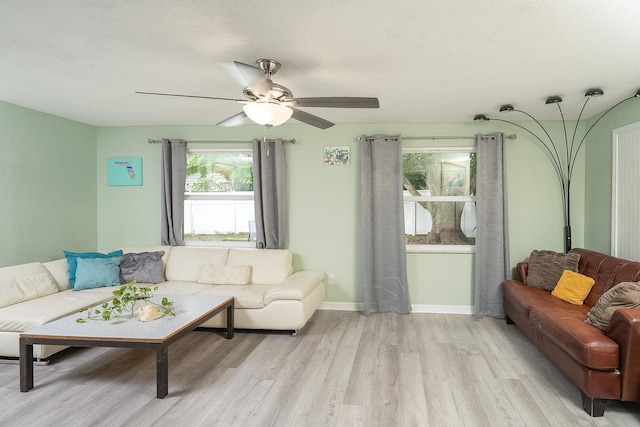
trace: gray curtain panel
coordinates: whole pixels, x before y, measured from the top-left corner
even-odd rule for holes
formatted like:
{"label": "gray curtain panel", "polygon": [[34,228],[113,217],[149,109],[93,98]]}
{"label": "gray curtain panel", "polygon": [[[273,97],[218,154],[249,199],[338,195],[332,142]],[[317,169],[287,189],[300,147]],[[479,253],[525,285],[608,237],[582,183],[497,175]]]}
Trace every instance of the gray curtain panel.
{"label": "gray curtain panel", "polygon": [[182,140],[172,139],[162,139],[161,193],[162,207],[161,216],[161,241],[162,245],[183,245],[184,209],[184,197],[186,178],[187,165],[186,156],[186,142]]}
{"label": "gray curtain panel", "polygon": [[256,229],[256,247],[263,249],[285,249],[287,226],[287,191],[286,187],[287,171],[284,143],[282,139],[270,140],[253,139],[253,175]]}
{"label": "gray curtain panel", "polygon": [[402,190],[403,186],[401,140],[400,136],[376,135],[372,137],[361,136],[361,211],[362,281],[364,297],[364,307],[363,314],[367,316],[373,312],[393,312],[407,315],[411,310],[407,278],[405,232]]}
{"label": "gray curtain panel", "polygon": [[479,317],[486,316],[500,318],[504,318],[502,294],[500,289],[502,281],[510,277],[507,188],[504,137],[502,133],[487,135],[477,135],[476,207],[477,227],[475,263],[475,299],[474,316]]}

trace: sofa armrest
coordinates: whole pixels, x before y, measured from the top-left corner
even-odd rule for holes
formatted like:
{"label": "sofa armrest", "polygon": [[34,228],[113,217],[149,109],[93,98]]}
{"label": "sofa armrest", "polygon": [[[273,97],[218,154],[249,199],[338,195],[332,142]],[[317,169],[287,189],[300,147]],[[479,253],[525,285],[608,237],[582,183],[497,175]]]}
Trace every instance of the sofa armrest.
{"label": "sofa armrest", "polygon": [[607,335],[618,343],[620,356],[619,369],[621,373],[622,391],[621,399],[625,401],[636,401],[640,400],[640,363],[637,362],[640,357],[640,309],[618,309],[612,315],[609,328]]}
{"label": "sofa armrest", "polygon": [[265,293],[264,298],[264,304],[267,305],[276,300],[301,300],[313,290],[320,283],[324,284],[325,273],[318,271],[300,271],[291,275],[281,283],[274,286]]}
{"label": "sofa armrest", "polygon": [[526,281],[528,269],[528,262],[519,262],[518,264],[517,262],[516,270],[520,280],[522,283],[526,284]]}

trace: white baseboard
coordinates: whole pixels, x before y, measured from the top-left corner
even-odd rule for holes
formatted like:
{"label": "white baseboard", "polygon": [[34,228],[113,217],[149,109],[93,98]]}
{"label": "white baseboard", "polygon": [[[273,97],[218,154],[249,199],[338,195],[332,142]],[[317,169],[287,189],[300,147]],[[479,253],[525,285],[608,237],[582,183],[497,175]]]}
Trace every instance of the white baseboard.
{"label": "white baseboard", "polygon": [[363,311],[363,303],[358,303],[336,302],[329,302],[325,301],[321,303],[318,309],[321,310],[349,311]]}
{"label": "white baseboard", "polygon": [[[458,314],[473,315],[473,306],[448,305],[412,304],[412,309],[411,313],[451,314]],[[325,301],[319,306],[319,310],[353,311],[363,311],[363,303],[332,302]]]}

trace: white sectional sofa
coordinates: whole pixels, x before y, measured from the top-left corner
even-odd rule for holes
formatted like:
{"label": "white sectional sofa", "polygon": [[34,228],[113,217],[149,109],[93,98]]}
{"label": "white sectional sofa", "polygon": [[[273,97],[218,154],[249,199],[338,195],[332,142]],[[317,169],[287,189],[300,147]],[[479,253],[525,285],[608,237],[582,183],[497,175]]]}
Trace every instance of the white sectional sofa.
{"label": "white sectional sofa", "polygon": [[[303,327],[325,298],[325,273],[318,271],[306,271],[292,272],[292,253],[287,250],[266,250],[238,248],[167,246],[122,248],[124,253],[134,254],[164,251],[161,262],[165,281],[152,285],[138,282],[137,286],[158,286],[157,294],[185,294],[231,296],[235,297],[234,326],[240,329],[287,330],[296,332]],[[66,257],[58,260],[42,263],[37,262],[0,268],[0,357],[19,357],[18,337],[20,333],[37,326],[79,311],[83,308],[110,300],[115,287],[100,287],[82,290],[73,290],[69,278],[69,265]],[[65,348],[54,346],[34,346],[34,357],[44,359]],[[226,325],[226,313],[222,313],[204,323],[202,327],[221,328]],[[220,283],[226,277],[234,284]]]}

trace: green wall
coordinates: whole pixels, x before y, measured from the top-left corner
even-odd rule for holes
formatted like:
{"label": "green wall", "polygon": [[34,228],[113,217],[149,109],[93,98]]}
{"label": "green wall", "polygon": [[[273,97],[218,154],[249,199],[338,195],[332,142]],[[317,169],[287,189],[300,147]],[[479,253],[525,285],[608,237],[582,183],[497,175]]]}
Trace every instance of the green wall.
{"label": "green wall", "polygon": [[[470,136],[498,131],[518,134],[517,140],[507,140],[507,161],[511,254],[512,265],[526,258],[532,249],[562,250],[562,220],[559,187],[550,162],[541,148],[523,132],[504,124],[493,122],[478,123],[362,124],[339,125],[324,131],[298,124],[289,124],[268,130],[258,126],[223,128],[210,126],[93,127],[9,104],[0,102],[0,198],[2,205],[0,212],[0,266],[61,258],[63,248],[76,251],[159,244],[160,168],[160,146],[148,144],[146,139],[167,137],[191,140],[249,140],[257,136],[294,138],[299,142],[287,146],[290,221],[288,246],[294,253],[294,269],[317,269],[335,275],[336,284],[328,286],[327,301],[353,306],[361,300],[359,276],[360,262],[359,229],[359,144],[356,139],[359,134],[401,134],[405,136],[450,135]],[[412,304],[464,308],[473,305],[473,254],[409,253],[407,259]],[[634,107],[604,126],[609,161],[599,162],[605,147],[590,141],[587,152],[589,172],[608,164],[609,171],[588,178],[589,192],[585,191],[584,167],[581,159],[574,178],[572,198],[574,246],[584,246],[585,192],[589,201],[588,216],[590,223],[609,228],[610,184],[610,130],[637,120],[638,109]],[[143,186],[109,187],[106,180],[107,159],[112,157],[141,157],[143,161]],[[347,145],[351,147],[352,165],[326,167],[321,160],[324,145]],[[473,140],[444,141],[406,141],[404,145],[469,145]],[[588,247],[598,249],[599,240],[590,227]],[[560,130],[558,123],[545,123],[555,132]],[[608,193],[592,190],[597,185],[607,189]]]}
{"label": "green wall", "polygon": [[[597,124],[593,127],[586,140],[586,153],[585,166],[587,171],[586,178],[585,215],[586,247],[599,252],[611,254],[611,214],[612,186],[612,150],[613,146],[612,133],[614,129],[640,121],[640,99],[636,98],[626,102],[607,115]],[[600,115],[596,115],[588,120],[586,125],[588,129]]]}
{"label": "green wall", "polygon": [[[336,285],[328,285],[327,301],[351,304],[361,301],[359,276],[360,262],[359,229],[359,144],[356,139],[359,134],[401,134],[406,136],[445,135],[472,136],[479,132],[488,133],[497,131],[514,132],[508,125],[498,126],[494,123],[471,123],[391,124],[358,124],[338,125],[323,131],[305,125],[289,124],[267,130],[258,126],[227,128],[203,126],[102,127],[97,129],[98,248],[109,249],[124,246],[159,244],[160,168],[160,146],[147,144],[147,138],[159,139],[165,137],[192,140],[249,140],[255,137],[269,137],[296,138],[296,145],[287,145],[289,220],[289,247],[295,254],[294,269],[316,269],[335,275]],[[533,248],[563,251],[562,216],[559,187],[551,165],[542,150],[521,131],[516,140],[507,140],[508,183],[512,264],[525,259]],[[408,272],[412,304],[467,307],[473,305],[473,254],[426,254],[410,253],[408,257]],[[139,187],[109,187],[106,183],[106,164],[109,157],[143,157],[143,185]],[[583,246],[584,183],[582,167],[578,169],[574,182],[573,219],[574,246]],[[348,166],[325,166],[322,161],[322,150],[324,145],[347,145],[351,147],[352,164]],[[459,146],[473,144],[473,140],[441,141],[406,141],[412,145],[450,145]]]}
{"label": "green wall", "polygon": [[97,244],[96,207],[97,202],[95,165],[96,157],[96,131],[94,127],[6,103],[0,101],[0,266],[11,265],[35,261],[46,261],[64,257],[61,250],[94,250]]}

